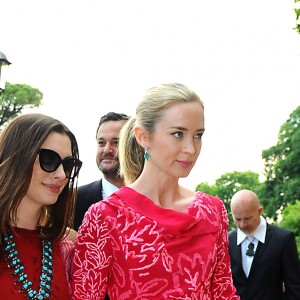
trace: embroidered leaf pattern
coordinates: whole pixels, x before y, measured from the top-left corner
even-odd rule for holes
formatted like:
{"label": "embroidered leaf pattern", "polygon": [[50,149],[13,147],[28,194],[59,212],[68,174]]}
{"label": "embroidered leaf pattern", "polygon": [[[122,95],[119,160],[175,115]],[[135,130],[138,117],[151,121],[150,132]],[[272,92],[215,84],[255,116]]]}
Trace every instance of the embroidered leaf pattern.
{"label": "embroidered leaf pattern", "polygon": [[[103,300],[107,289],[111,300],[123,300],[196,299],[238,300],[232,281],[229,261],[227,230],[228,224],[226,212],[223,203],[217,198],[198,192],[193,202],[184,213],[164,209],[151,204],[149,199],[142,199],[144,206],[136,203],[141,200],[137,194],[129,188],[123,188],[110,197],[92,206],[86,214],[83,224],[79,229],[74,256],[72,284],[74,300],[85,299]],[[127,198],[123,197],[126,191]]]}

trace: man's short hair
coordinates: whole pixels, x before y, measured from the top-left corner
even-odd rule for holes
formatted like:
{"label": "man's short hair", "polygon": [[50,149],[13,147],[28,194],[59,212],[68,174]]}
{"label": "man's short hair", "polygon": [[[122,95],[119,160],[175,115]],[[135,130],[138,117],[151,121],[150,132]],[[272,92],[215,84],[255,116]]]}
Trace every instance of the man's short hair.
{"label": "man's short hair", "polygon": [[96,134],[97,134],[99,127],[104,123],[108,121],[124,121],[124,122],[128,121],[130,117],[125,114],[121,113],[109,112],[107,114],[103,115],[100,119],[97,129]]}

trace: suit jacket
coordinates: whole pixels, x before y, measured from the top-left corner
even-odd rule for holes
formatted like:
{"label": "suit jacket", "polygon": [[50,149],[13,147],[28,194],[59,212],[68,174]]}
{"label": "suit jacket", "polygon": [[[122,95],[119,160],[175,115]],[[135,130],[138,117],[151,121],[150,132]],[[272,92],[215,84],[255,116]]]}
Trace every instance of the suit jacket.
{"label": "suit jacket", "polygon": [[[297,249],[294,234],[290,231],[267,224],[266,238],[264,243],[259,242],[252,263],[248,278],[246,276],[242,266],[241,245],[237,246],[237,229],[234,230],[229,233],[229,249],[233,279],[234,284],[237,289],[237,294],[241,296],[241,300],[300,300],[300,267]],[[285,287],[285,293],[283,293],[283,282]]]}
{"label": "suit jacket", "polygon": [[82,186],[81,185],[78,189],[77,198],[75,209],[74,225],[74,229],[77,231],[83,220],[85,214],[89,207],[93,204],[101,200],[103,200],[102,197],[102,179],[99,180]]}

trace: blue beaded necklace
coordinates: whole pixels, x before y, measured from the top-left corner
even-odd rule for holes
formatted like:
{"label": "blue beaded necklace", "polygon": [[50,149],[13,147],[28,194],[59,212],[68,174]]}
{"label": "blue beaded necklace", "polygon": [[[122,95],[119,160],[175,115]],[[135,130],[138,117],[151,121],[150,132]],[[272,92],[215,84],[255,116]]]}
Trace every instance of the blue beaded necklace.
{"label": "blue beaded necklace", "polygon": [[50,299],[52,279],[53,272],[52,249],[51,241],[46,240],[42,239],[42,269],[40,279],[40,287],[38,291],[32,289],[32,282],[28,278],[23,265],[18,255],[18,251],[15,249],[16,245],[13,240],[13,236],[9,231],[7,235],[4,239],[3,248],[6,253],[6,258],[8,265],[8,267],[13,269],[12,274],[13,276],[17,277],[16,282],[20,287],[20,292],[26,292],[26,299],[36,299],[41,300],[46,299]]}

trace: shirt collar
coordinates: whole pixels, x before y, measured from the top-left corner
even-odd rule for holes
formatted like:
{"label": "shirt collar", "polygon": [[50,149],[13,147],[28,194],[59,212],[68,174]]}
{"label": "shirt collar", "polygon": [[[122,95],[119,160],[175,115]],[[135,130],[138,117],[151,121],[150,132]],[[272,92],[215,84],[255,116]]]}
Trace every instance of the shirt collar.
{"label": "shirt collar", "polygon": [[266,221],[264,217],[260,216],[260,222],[258,226],[254,232],[249,235],[245,234],[243,231],[238,228],[237,231],[237,245],[241,244],[248,236],[251,236],[259,241],[263,243],[265,242],[265,238],[266,234],[267,225]]}
{"label": "shirt collar", "polygon": [[113,193],[119,189],[119,188],[114,185],[108,181],[104,178],[102,178],[102,193],[103,199],[104,199],[109,196]]}

